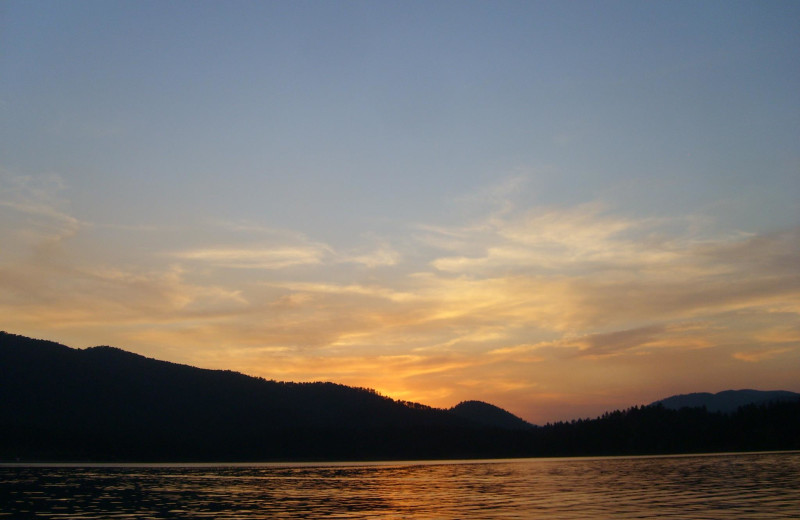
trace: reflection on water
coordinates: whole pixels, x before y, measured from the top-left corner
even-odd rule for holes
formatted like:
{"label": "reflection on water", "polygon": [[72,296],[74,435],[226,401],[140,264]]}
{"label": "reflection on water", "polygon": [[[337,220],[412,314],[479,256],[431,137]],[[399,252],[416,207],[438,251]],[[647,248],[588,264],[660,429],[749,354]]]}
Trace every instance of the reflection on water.
{"label": "reflection on water", "polygon": [[34,467],[28,466],[0,466],[0,518],[54,518],[87,519],[124,518],[148,519],[195,518],[236,519],[274,518],[403,519],[466,518],[643,518],[662,517],[702,519],[754,518],[800,518],[800,453],[782,453],[635,458],[531,459],[508,461],[307,465],[127,465]]}

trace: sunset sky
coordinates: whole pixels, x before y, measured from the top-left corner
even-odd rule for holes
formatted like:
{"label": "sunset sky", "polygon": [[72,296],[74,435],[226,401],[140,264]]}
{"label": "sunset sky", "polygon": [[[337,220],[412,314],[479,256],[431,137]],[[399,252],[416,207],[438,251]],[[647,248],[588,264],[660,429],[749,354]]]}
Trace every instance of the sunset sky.
{"label": "sunset sky", "polygon": [[207,2],[6,0],[0,4],[0,330],[83,347],[108,344],[159,359],[289,381],[328,381],[373,388],[391,397],[447,408],[469,398],[490,402],[537,423],[597,415],[679,393],[745,388],[800,390],[800,1],[666,1],[465,1]]}

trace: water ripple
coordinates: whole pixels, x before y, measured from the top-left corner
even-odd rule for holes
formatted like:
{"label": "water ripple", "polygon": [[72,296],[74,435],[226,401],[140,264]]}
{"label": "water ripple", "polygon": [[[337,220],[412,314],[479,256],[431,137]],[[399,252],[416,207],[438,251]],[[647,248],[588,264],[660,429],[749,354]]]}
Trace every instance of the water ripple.
{"label": "water ripple", "polygon": [[553,519],[598,518],[640,519],[657,517],[718,520],[736,518],[800,518],[800,452],[703,456],[569,459],[533,459],[509,461],[318,465],[153,465],[86,467],[58,466],[52,467],[0,466],[0,518],[105,519],[256,519],[265,518],[288,519],[317,518],[347,519],[544,518]]}

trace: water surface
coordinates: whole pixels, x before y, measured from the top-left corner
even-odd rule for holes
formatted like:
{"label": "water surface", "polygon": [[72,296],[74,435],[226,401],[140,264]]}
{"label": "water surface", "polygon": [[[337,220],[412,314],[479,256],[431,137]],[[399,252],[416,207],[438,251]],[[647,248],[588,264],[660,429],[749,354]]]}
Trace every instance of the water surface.
{"label": "water surface", "polygon": [[693,519],[800,518],[800,452],[666,457],[633,457],[467,461],[316,464],[112,465],[0,465],[0,518],[139,519],[194,519],[319,518],[352,519],[546,518],[551,519],[598,518],[689,518]]}

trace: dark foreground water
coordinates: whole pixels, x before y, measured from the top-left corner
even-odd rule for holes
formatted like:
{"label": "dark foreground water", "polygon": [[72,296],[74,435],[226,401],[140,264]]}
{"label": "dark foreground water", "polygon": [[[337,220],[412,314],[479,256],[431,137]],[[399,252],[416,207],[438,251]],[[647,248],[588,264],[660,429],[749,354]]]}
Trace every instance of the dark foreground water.
{"label": "dark foreground water", "polygon": [[693,519],[800,518],[800,453],[780,453],[630,458],[530,459],[502,461],[295,465],[261,464],[223,465],[104,465],[18,466],[0,465],[0,518],[141,519],[172,518],[254,519],[259,518],[405,519],[574,518],[678,518]]}

